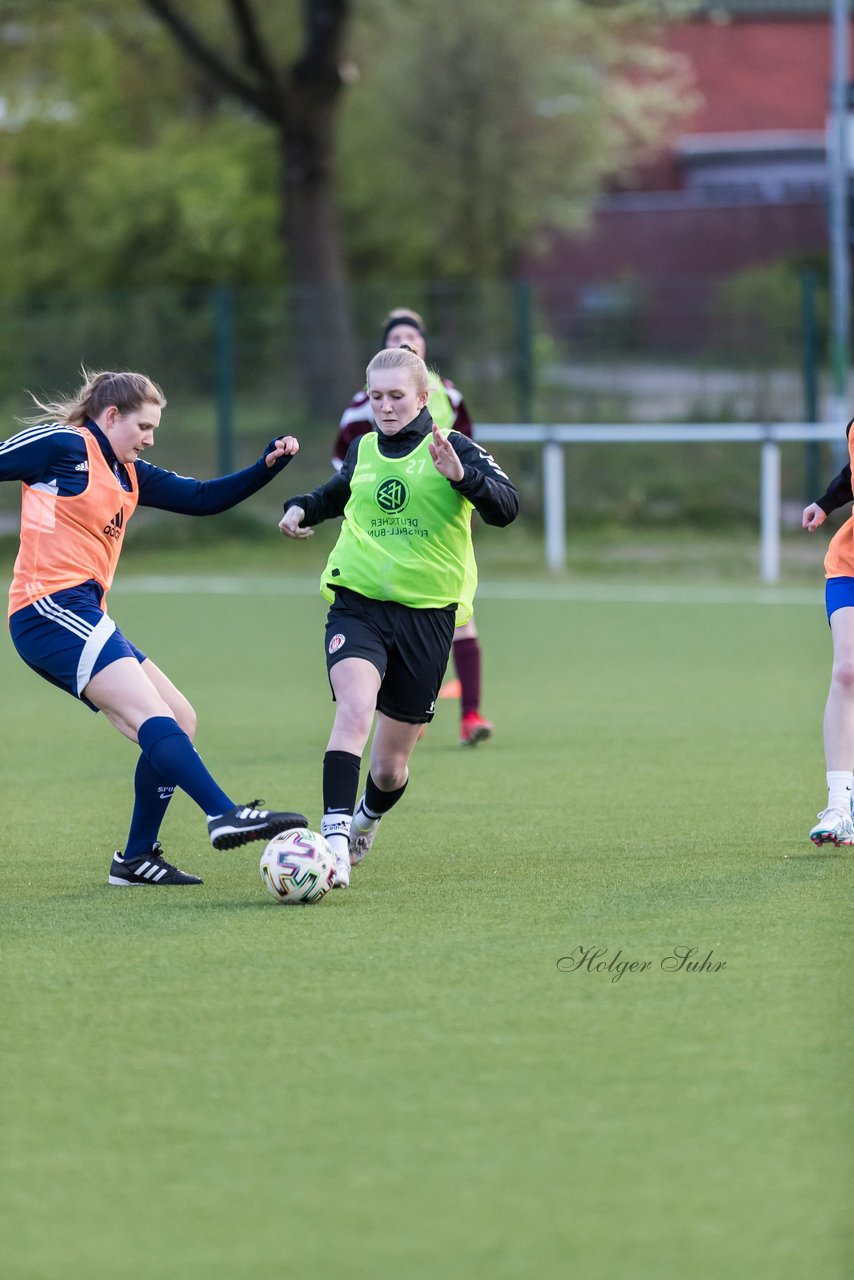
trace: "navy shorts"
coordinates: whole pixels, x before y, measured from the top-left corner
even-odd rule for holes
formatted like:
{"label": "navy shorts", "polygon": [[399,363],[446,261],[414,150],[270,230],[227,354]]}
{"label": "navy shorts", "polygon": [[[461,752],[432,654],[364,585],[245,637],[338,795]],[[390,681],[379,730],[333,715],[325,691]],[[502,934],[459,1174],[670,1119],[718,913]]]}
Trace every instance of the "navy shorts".
{"label": "navy shorts", "polygon": [[825,599],[828,622],[835,611],[845,607],[854,607],[854,577],[848,576],[839,576],[826,579],[825,589]]}
{"label": "navy shorts", "polygon": [[132,657],[142,664],[147,656],[124,637],[110,617],[102,611],[95,594],[85,586],[48,595],[11,615],[9,624],[12,641],[19,655],[41,677],[82,701],[94,711],[99,710],[82,693],[94,675],[119,658]]}
{"label": "navy shorts", "polygon": [[382,678],[376,708],[391,719],[414,724],[429,723],[433,718],[435,703],[444,675],[454,634],[456,607],[416,609],[395,602],[377,601],[340,587],[327,617],[325,640],[327,671],[344,658],[356,657],[365,659],[375,666]]}

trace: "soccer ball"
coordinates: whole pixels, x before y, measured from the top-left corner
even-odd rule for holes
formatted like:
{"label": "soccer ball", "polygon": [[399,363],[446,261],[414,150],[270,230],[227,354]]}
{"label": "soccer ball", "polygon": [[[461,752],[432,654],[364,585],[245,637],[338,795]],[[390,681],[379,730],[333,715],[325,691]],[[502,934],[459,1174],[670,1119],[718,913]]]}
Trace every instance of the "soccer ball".
{"label": "soccer ball", "polygon": [[277,834],[265,848],[260,861],[260,874],[265,887],[274,899],[283,904],[312,904],[323,898],[332,886],[335,876],[335,855],[323,835],[306,829],[292,829]]}

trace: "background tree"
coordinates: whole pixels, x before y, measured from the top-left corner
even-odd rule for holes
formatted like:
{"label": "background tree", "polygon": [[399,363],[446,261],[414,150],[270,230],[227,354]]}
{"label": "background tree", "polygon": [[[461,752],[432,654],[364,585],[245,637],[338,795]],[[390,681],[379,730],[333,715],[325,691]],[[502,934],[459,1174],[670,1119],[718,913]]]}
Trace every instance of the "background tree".
{"label": "background tree", "polygon": [[598,0],[588,5],[578,0],[466,0],[433,0],[429,6],[400,5],[394,0],[366,0],[357,11],[353,42],[354,59],[363,72],[342,121],[343,201],[352,260],[357,273],[407,278],[460,276],[478,278],[511,274],[544,233],[554,229],[580,229],[603,185],[661,141],[685,112],[695,106],[690,67],[662,47],[663,21],[687,11],[683,0]]}
{"label": "background tree", "polygon": [[50,0],[0,0],[0,78],[3,84],[0,136],[0,289],[5,292],[71,289],[135,288],[147,285],[257,284],[283,279],[285,255],[276,231],[278,213],[274,157],[270,134],[244,111],[222,103],[207,81],[189,67],[164,30],[145,13],[138,0],[65,0],[60,7]]}
{"label": "background tree", "polygon": [[349,0],[307,0],[302,6],[225,0],[216,11],[204,3],[175,6],[156,0],[69,0],[59,9],[43,0],[25,3],[0,3],[0,61],[11,89],[5,125],[11,130],[0,182],[12,196],[0,217],[6,245],[18,249],[2,283],[8,288],[225,282],[272,283],[288,279],[296,322],[290,330],[301,346],[298,363],[311,406],[329,413],[349,396],[357,370],[353,361],[344,260],[334,192],[334,114],[343,80],[337,65]]}
{"label": "background tree", "polygon": [[[187,58],[214,83],[220,94],[234,99],[273,128],[281,206],[280,231],[285,248],[303,349],[301,368],[305,369],[310,402],[327,412],[346,400],[355,374],[355,358],[349,316],[345,259],[339,230],[335,185],[335,137],[338,106],[343,84],[343,45],[350,5],[349,0],[301,0],[299,20],[290,12],[289,41],[279,25],[288,6],[253,4],[251,0],[223,0],[224,14],[231,26],[229,48],[209,36],[210,4],[197,5],[198,18],[192,19],[193,5],[165,0],[141,0],[163,22]],[[300,35],[296,50],[287,55],[296,31]]]}
{"label": "background tree", "polygon": [[[515,272],[549,229],[580,226],[598,190],[668,129],[679,110],[691,105],[688,71],[662,50],[660,21],[684,8],[679,1],[472,0],[401,6],[396,0],[356,0],[348,27],[349,0],[65,0],[0,0],[0,69],[5,93],[0,118],[0,290],[289,283],[300,321],[281,335],[306,378],[311,408],[329,415],[348,397],[359,371],[350,356],[345,258],[356,279],[392,282],[379,305],[397,299],[409,280],[500,277]],[[342,179],[336,196],[335,133],[339,123]],[[336,201],[340,202],[346,251],[338,234]]]}

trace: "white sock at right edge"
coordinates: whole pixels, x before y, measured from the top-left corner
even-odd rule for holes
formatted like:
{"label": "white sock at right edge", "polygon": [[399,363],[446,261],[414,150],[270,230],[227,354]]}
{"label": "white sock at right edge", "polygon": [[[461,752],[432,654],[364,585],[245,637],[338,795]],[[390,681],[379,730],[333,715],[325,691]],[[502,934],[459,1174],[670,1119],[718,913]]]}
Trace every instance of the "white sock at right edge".
{"label": "white sock at right edge", "polygon": [[828,771],[826,775],[828,791],[828,808],[839,810],[846,814],[851,812],[852,779],[854,775],[851,771]]}

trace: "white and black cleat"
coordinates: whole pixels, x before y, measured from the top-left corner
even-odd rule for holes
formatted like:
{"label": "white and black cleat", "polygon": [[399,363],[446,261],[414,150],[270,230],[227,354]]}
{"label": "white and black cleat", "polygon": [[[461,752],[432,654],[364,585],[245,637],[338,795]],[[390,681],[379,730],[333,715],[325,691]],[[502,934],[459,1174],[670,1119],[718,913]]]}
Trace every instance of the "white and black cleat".
{"label": "white and black cleat", "polygon": [[378,828],[381,816],[369,817],[363,806],[364,796],[358,803],[351,825],[349,844],[349,856],[351,864],[355,866],[363,860],[372,847]]}
{"label": "white and black cleat", "polygon": [[207,819],[211,843],[215,849],[231,849],[253,841],[270,839],[282,831],[294,828],[307,828],[308,821],[305,815],[292,812],[270,811],[256,807],[262,802],[256,800],[246,806],[238,806],[224,814]]}
{"label": "white and black cleat", "polygon": [[340,853],[336,851],[335,856],[335,871],[332,883],[332,889],[345,889],[349,887],[351,866],[349,852],[345,851]]}
{"label": "white and black cleat", "polygon": [[324,815],[321,824],[321,833],[329,844],[335,859],[335,871],[332,883],[332,888],[346,889],[349,885],[350,875],[350,861],[348,847],[351,819],[350,815],[345,813],[338,814],[333,811]]}
{"label": "white and black cleat", "polygon": [[162,857],[160,842],[156,842],[148,854],[127,861],[118,850],[113,857],[107,884],[115,886],[148,885],[196,885],[204,882],[199,878],[184,872],[169,863]]}

